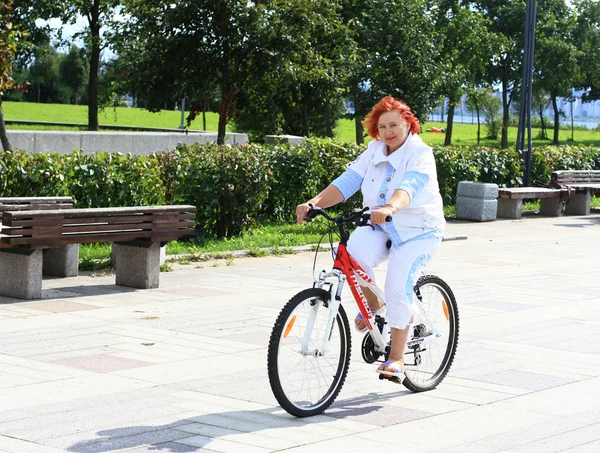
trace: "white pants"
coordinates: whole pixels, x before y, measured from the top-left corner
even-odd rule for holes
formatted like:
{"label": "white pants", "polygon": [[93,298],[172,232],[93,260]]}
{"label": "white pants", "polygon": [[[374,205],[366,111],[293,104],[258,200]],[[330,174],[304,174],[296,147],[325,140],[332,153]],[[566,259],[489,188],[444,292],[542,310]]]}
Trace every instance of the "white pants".
{"label": "white pants", "polygon": [[387,312],[387,320],[391,328],[405,329],[416,310],[413,305],[413,287],[420,276],[425,266],[434,256],[442,239],[433,237],[408,241],[398,246],[387,247],[388,235],[383,231],[369,227],[359,227],[352,233],[348,243],[348,251],[375,282],[375,277],[373,269],[383,262],[388,258],[388,267],[385,284],[384,293]]}

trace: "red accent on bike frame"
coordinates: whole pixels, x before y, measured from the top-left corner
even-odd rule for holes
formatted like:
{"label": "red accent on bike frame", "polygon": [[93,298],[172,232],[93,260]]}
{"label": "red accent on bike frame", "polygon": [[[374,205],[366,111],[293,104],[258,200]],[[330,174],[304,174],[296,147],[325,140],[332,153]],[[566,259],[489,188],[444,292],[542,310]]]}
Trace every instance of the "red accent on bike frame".
{"label": "red accent on bike frame", "polygon": [[372,314],[362,290],[360,288],[355,276],[355,272],[359,274],[361,278],[370,283],[374,283],[364,270],[352,257],[347,250],[347,246],[344,244],[339,244],[333,267],[341,271],[346,276],[351,291],[354,297],[364,321],[368,329],[372,331],[373,327],[372,322],[373,318]]}

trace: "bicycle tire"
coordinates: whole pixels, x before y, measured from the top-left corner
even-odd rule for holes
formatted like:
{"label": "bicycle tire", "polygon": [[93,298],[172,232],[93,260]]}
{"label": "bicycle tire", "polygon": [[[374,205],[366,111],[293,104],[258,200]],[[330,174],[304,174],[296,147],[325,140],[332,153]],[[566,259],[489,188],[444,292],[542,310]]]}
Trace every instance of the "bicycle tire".
{"label": "bicycle tire", "polygon": [[[441,346],[433,343],[435,339],[430,338],[423,349],[420,345],[407,349],[404,386],[413,392],[421,392],[435,389],[448,373],[453,362],[457,349],[459,329],[459,321],[458,306],[454,295],[449,285],[440,278],[432,275],[427,275],[420,277],[415,286],[415,293],[420,293],[422,298],[422,306],[440,333],[442,341],[438,342],[445,345],[445,350],[441,352]],[[422,332],[432,332],[431,326],[424,326]],[[414,339],[420,335],[415,327]],[[438,351],[439,359],[432,357]],[[414,363],[410,365],[411,355]],[[421,363],[416,364],[418,356]],[[443,316],[439,317],[440,309]],[[435,364],[438,359],[440,364]]]}
{"label": "bicycle tire", "polygon": [[[349,368],[351,349],[350,327],[343,308],[341,304],[331,334],[331,347],[327,356],[319,356],[317,352],[325,335],[324,328],[330,313],[329,307],[330,293],[320,288],[311,288],[300,292],[289,300],[279,314],[271,333],[268,349],[267,366],[270,385],[274,395],[281,407],[292,415],[299,417],[318,415],[327,409],[334,401],[341,390]],[[310,350],[314,348],[315,354],[303,354],[301,350],[306,326],[304,322],[314,304],[319,304],[317,315],[310,339]]]}

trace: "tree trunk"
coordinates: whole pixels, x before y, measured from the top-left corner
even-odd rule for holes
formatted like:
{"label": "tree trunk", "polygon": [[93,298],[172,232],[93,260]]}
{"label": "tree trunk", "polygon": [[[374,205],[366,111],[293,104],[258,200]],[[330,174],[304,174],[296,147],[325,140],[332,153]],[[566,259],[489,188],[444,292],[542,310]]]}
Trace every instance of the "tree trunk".
{"label": "tree trunk", "polygon": [[355,123],[356,143],[357,144],[364,144],[363,127],[362,122],[359,116],[358,116],[355,111],[355,118],[354,116]]}
{"label": "tree trunk", "polygon": [[444,115],[445,103],[445,99],[443,99],[442,102],[441,109],[440,122],[444,122]]}
{"label": "tree trunk", "polygon": [[37,84],[37,103],[40,103],[41,93],[41,84],[39,81]]}
{"label": "tree trunk", "polygon": [[552,104],[554,112],[554,125],[553,144],[558,146],[559,142],[559,114],[560,114],[557,103],[557,90],[553,89],[551,93]]}
{"label": "tree trunk", "polygon": [[480,142],[480,112],[479,108],[476,109],[477,121],[477,144],[481,143]]}
{"label": "tree trunk", "polygon": [[453,120],[456,104],[455,98],[449,98],[447,117],[447,123],[445,134],[444,146],[450,146],[452,141],[452,136]]}
{"label": "tree trunk", "polygon": [[91,47],[90,68],[88,94],[88,129],[91,131],[96,131],[99,129],[98,120],[98,85],[100,54],[100,0],[93,0],[90,17]]}
{"label": "tree trunk", "polygon": [[508,100],[508,82],[504,81],[502,83],[502,96],[503,114],[503,118],[501,134],[501,148],[505,149],[508,148],[508,137],[509,115],[509,110],[510,104]]}
{"label": "tree trunk", "polygon": [[540,139],[544,140],[547,139],[546,133],[546,129],[543,114],[543,106],[540,102],[539,107],[539,113],[541,126],[541,130]]}
{"label": "tree trunk", "polygon": [[304,136],[309,138],[310,134],[309,124],[308,117],[308,101],[307,97],[304,97],[303,102],[303,120]]}
{"label": "tree trunk", "polygon": [[75,105],[78,105],[78,91],[76,91],[75,94]]}
{"label": "tree trunk", "polygon": [[13,150],[10,142],[8,138],[5,124],[3,116],[2,105],[2,101],[0,98],[0,140],[2,144],[2,147],[4,151],[11,151]]}
{"label": "tree trunk", "polygon": [[202,109],[203,128],[203,131],[206,131],[206,101],[204,101]]}
{"label": "tree trunk", "polygon": [[332,125],[331,114],[331,110],[329,102],[328,102],[326,106],[325,116],[326,126],[326,135],[331,138],[335,137],[334,136],[334,133]]}

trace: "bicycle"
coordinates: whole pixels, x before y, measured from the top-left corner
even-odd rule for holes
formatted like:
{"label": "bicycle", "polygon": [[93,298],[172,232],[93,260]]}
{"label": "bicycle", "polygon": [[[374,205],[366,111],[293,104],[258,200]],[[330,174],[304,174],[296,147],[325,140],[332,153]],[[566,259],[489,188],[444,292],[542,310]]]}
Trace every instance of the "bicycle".
{"label": "bicycle", "polygon": [[[335,401],[345,381],[350,363],[351,339],[349,321],[341,303],[344,284],[348,283],[352,294],[367,327],[362,343],[362,356],[366,363],[376,363],[383,355],[387,361],[390,349],[390,332],[384,317],[372,313],[359,285],[368,286],[383,301],[383,293],[347,251],[349,233],[344,225],[353,223],[360,227],[370,226],[368,207],[347,217],[332,217],[318,207],[312,207],[306,220],[311,221],[320,215],[338,227],[340,237],[332,270],[320,272],[312,287],[299,292],[285,304],[278,316],[271,334],[268,349],[267,365],[270,386],[280,406],[293,416],[304,417],[321,414]],[[413,393],[433,390],[446,376],[453,362],[457,346],[459,326],[458,307],[454,294],[448,284],[435,275],[423,275],[414,286],[415,296],[413,302],[417,308],[417,320],[412,324],[405,354],[405,378],[400,382]],[[399,379],[380,374],[379,378],[399,383]]]}

